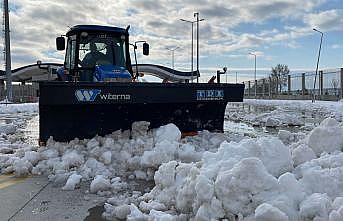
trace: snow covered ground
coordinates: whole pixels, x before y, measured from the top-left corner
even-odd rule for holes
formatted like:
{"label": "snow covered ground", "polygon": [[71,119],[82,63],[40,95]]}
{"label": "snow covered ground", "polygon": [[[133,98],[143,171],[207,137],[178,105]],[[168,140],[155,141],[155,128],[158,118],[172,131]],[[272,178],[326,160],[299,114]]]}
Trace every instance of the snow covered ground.
{"label": "snow covered ground", "polygon": [[[181,132],[172,123],[149,132],[147,122],[134,123],[132,131],[117,131],[104,137],[95,137],[89,140],[74,140],[68,143],[61,143],[49,140],[46,147],[40,148],[15,135],[24,126],[37,120],[37,105],[25,105],[3,109],[0,103],[0,113],[29,113],[30,121],[21,114],[17,120],[2,123],[4,128],[0,130],[0,173],[14,173],[20,177],[29,174],[48,176],[50,181],[66,191],[72,191],[85,181],[90,182],[89,192],[106,197],[104,216],[110,220],[149,220],[160,221],[197,220],[264,221],[343,221],[343,215],[343,102],[316,102],[313,106],[311,101],[273,101],[247,100],[243,103],[247,105],[268,107],[265,112],[253,114],[228,113],[236,122],[227,122],[225,126],[229,127],[240,122],[247,122],[234,133],[212,133],[204,131],[193,137],[181,138]],[[319,113],[326,119],[308,129],[300,113],[304,112]],[[278,127],[287,125],[289,130],[282,128],[274,135],[261,133],[254,137],[251,136],[253,125],[261,127]],[[291,128],[296,126],[302,129],[294,133]]]}

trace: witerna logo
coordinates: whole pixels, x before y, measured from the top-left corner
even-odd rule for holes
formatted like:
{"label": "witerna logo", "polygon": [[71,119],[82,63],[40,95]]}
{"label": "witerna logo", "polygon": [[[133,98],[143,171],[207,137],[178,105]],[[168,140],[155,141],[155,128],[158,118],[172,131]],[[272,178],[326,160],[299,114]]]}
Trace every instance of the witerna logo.
{"label": "witerna logo", "polygon": [[79,102],[93,102],[98,97],[102,100],[131,100],[131,95],[127,94],[115,94],[109,93],[101,94],[101,90],[97,89],[89,90],[85,89],[75,90],[75,94]]}
{"label": "witerna logo", "polygon": [[88,90],[85,89],[75,90],[75,95],[78,100],[78,101],[85,102],[92,102],[96,99],[97,95],[101,93],[101,90],[98,89]]}

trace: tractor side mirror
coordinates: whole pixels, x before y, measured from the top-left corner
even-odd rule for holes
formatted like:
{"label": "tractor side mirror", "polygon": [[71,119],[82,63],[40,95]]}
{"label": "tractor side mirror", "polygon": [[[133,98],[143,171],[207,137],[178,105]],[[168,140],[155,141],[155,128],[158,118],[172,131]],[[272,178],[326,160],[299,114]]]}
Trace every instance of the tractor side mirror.
{"label": "tractor side mirror", "polygon": [[57,37],[56,40],[56,46],[57,50],[61,51],[64,50],[65,50],[65,38],[63,37]]}
{"label": "tractor side mirror", "polygon": [[143,55],[147,55],[145,56],[149,55],[149,44],[148,43],[144,43],[143,46]]}

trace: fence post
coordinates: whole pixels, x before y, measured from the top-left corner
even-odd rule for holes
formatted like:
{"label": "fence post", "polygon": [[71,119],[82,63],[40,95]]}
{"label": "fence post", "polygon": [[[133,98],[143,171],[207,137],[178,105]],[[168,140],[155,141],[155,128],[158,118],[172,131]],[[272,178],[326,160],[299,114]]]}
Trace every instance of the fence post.
{"label": "fence post", "polygon": [[251,84],[249,80],[248,83],[248,94],[249,98],[251,94],[250,92]]}
{"label": "fence post", "polygon": [[271,79],[272,80],[270,76],[269,79],[269,91],[268,89],[269,95],[269,99],[271,96],[271,81],[272,83]]}
{"label": "fence post", "polygon": [[292,94],[291,93],[291,75],[288,75],[288,95]]}
{"label": "fence post", "polygon": [[302,94],[304,97],[306,88],[305,83],[305,73],[302,73]]}
{"label": "fence post", "polygon": [[255,88],[254,94],[256,100],[257,97],[257,90],[258,92],[257,84],[257,80],[254,80],[254,81],[255,86],[254,84]]}
{"label": "fence post", "polygon": [[341,70],[340,73],[341,71],[340,82],[340,99],[342,99],[343,97],[343,68],[339,69]]}
{"label": "fence post", "polygon": [[319,93],[322,97],[323,93],[323,71],[321,71],[323,70],[319,71]]}
{"label": "fence post", "polygon": [[265,80],[263,77],[262,82],[262,98],[264,98],[265,94]]}

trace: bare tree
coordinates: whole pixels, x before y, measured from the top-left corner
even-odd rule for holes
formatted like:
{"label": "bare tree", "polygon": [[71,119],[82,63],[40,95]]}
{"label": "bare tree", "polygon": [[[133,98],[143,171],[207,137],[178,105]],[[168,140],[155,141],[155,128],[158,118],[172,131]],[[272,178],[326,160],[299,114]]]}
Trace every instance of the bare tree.
{"label": "bare tree", "polygon": [[271,73],[271,77],[273,81],[277,82],[274,87],[276,86],[276,88],[273,88],[276,92],[279,88],[279,92],[281,92],[283,86],[287,86],[287,82],[288,76],[290,72],[290,71],[287,65],[283,64],[279,64],[274,67],[272,67]]}
{"label": "bare tree", "polygon": [[339,85],[339,81],[337,79],[333,78],[331,81],[331,84],[334,90],[334,94],[337,95],[337,89]]}

